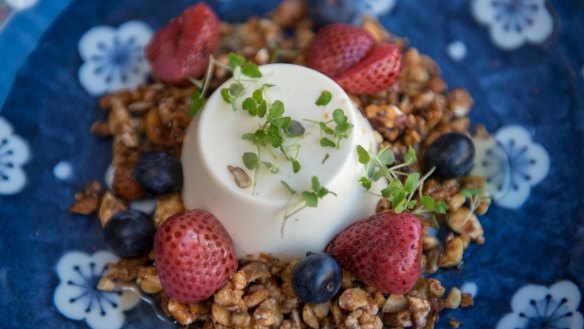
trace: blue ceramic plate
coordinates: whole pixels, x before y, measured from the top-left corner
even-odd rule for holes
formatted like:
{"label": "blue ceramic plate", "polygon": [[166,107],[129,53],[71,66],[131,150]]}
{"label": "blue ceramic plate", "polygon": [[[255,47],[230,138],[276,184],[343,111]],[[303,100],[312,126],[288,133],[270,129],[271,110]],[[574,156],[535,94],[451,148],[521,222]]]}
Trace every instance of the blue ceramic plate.
{"label": "blue ceramic plate", "polygon": [[[444,312],[438,328],[446,328],[450,317],[464,321],[466,328],[582,328],[584,276],[584,110],[584,1],[511,0],[435,1],[408,0],[380,1],[361,1],[362,9],[378,14],[384,26],[439,62],[448,85],[467,87],[476,102],[470,119],[487,127],[496,141],[479,147],[477,169],[487,173],[497,200],[482,221],[487,239],[483,247],[472,246],[465,254],[464,269],[439,274],[446,287],[458,286],[475,296],[474,308]],[[147,303],[139,302],[129,294],[105,294],[94,291],[95,279],[112,255],[105,252],[101,229],[96,218],[68,215],[73,194],[96,177],[103,180],[110,161],[110,142],[98,140],[88,133],[91,123],[104,115],[98,110],[97,95],[144,81],[149,72],[140,51],[154,31],[194,1],[99,0],[0,0],[0,68],[0,328],[164,328],[173,326],[158,320]],[[239,1],[219,0],[210,3],[224,20],[241,20],[250,15],[265,13],[275,6],[276,1]],[[107,70],[123,72],[124,78],[108,77]],[[116,53],[119,60],[105,61]]]}

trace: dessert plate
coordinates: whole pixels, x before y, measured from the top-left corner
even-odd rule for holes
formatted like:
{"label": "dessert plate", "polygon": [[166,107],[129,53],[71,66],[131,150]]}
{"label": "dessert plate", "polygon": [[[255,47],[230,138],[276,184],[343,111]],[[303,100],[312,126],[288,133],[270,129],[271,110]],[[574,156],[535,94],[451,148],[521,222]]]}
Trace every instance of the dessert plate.
{"label": "dessert plate", "polygon": [[[474,296],[474,307],[444,312],[437,328],[448,328],[450,318],[462,321],[467,328],[583,328],[584,254],[584,174],[581,166],[584,161],[584,2],[576,1],[512,0],[435,1],[407,0],[379,1],[360,1],[360,9],[377,16],[385,27],[437,61],[449,86],[467,88],[474,99],[471,121],[485,126],[494,138],[489,142],[477,142],[477,161],[474,169],[487,177],[495,203],[482,219],[486,240],[483,246],[472,245],[465,255],[463,268],[436,274],[446,287],[457,286]],[[104,264],[115,259],[105,248],[98,219],[68,214],[75,193],[91,180],[105,181],[110,160],[110,141],[100,140],[88,133],[92,122],[106,115],[98,109],[97,96],[145,81],[150,71],[141,53],[153,32],[194,1],[186,0],[169,1],[107,0],[102,1],[0,0],[0,196],[0,328],[172,328],[176,326],[158,318],[150,304],[129,291],[113,294],[94,290]],[[278,1],[241,1],[219,0],[209,2],[221,19],[235,21],[270,11]],[[147,209],[150,203],[135,204]]]}

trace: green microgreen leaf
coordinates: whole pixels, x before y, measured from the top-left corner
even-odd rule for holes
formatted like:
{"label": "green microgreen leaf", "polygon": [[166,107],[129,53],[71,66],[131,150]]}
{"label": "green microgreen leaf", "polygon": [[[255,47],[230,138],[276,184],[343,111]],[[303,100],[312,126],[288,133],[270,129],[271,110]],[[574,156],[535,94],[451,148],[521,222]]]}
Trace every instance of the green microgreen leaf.
{"label": "green microgreen leaf", "polygon": [[231,103],[232,101],[229,89],[227,88],[222,88],[220,92],[221,95],[223,99],[226,103]]}
{"label": "green microgreen leaf", "polygon": [[317,207],[318,205],[318,197],[316,193],[315,192],[303,191],[301,194],[302,198],[304,201],[306,206],[309,207]]}
{"label": "green microgreen leaf", "polygon": [[364,149],[361,145],[357,145],[358,161],[362,164],[368,164],[371,159],[371,158],[368,151]]}
{"label": "green microgreen leaf", "polygon": [[408,176],[404,185],[404,191],[407,193],[413,193],[417,188],[418,183],[419,181],[420,175],[418,172],[414,172],[416,173],[413,173]]}
{"label": "green microgreen leaf", "polygon": [[292,163],[293,171],[294,173],[298,173],[301,169],[301,165],[300,164],[296,159],[292,159],[291,162]]}
{"label": "green microgreen leaf", "polygon": [[321,163],[322,164],[323,164],[329,159],[330,155],[329,153],[326,153]]}
{"label": "green microgreen leaf", "polygon": [[414,149],[410,146],[409,146],[408,150],[404,158],[406,163],[409,165],[416,163],[417,159],[416,153]]}
{"label": "green microgreen leaf", "polygon": [[466,198],[470,198],[474,196],[478,195],[482,192],[478,189],[462,189],[458,192]]}
{"label": "green microgreen leaf", "polygon": [[229,90],[229,92],[231,96],[236,98],[239,97],[243,93],[245,88],[244,87],[240,82],[238,82],[230,85]]}
{"label": "green microgreen leaf", "polygon": [[324,147],[336,147],[337,144],[331,140],[325,137],[324,137],[320,139],[320,145]]}
{"label": "green microgreen leaf", "polygon": [[321,186],[319,180],[317,176],[313,176],[311,179],[311,185],[313,190],[315,191],[319,191],[321,188]]}
{"label": "green microgreen leaf", "polygon": [[281,118],[285,111],[284,104],[279,100],[277,100],[273,102],[268,115],[270,120],[276,120],[280,118]]}
{"label": "green microgreen leaf", "polygon": [[434,210],[437,214],[446,214],[448,207],[445,202],[440,201],[436,203]]}
{"label": "green microgreen leaf", "polygon": [[389,149],[390,148],[384,148],[380,151],[379,152],[377,156],[378,160],[385,166],[389,166],[395,162],[395,156],[393,152]]}
{"label": "green microgreen leaf", "polygon": [[436,205],[435,199],[428,195],[423,195],[420,201],[423,208],[427,210],[433,211],[435,209],[435,205]]}
{"label": "green microgreen leaf", "polygon": [[315,104],[318,106],[323,106],[329,104],[332,98],[332,95],[330,91],[324,90],[326,91],[322,91],[318,99],[316,100]]}
{"label": "green microgreen leaf", "polygon": [[242,109],[246,111],[253,117],[253,116],[257,116],[258,112],[257,107],[257,105],[253,98],[247,97],[242,103]]}
{"label": "green microgreen leaf", "polygon": [[291,120],[290,124],[286,127],[286,133],[291,137],[295,137],[303,135],[305,133],[305,129],[299,121],[295,120]]}
{"label": "green microgreen leaf", "polygon": [[256,103],[260,103],[264,100],[263,95],[263,91],[261,89],[257,89],[253,92],[252,97],[256,102]]}
{"label": "green microgreen leaf", "polygon": [[192,95],[191,98],[191,103],[189,109],[189,114],[190,118],[194,118],[202,109],[205,105],[206,101],[202,95],[201,94],[199,90],[195,90]]}
{"label": "green microgreen leaf", "polygon": [[256,169],[259,159],[256,153],[250,152],[245,152],[242,157],[244,164],[245,165],[247,169],[252,170]]}
{"label": "green microgreen leaf", "polygon": [[365,188],[366,190],[370,190],[372,184],[371,180],[366,177],[361,177],[360,180],[361,186]]}
{"label": "green microgreen leaf", "polygon": [[261,72],[256,64],[250,62],[246,62],[242,67],[241,71],[243,75],[247,76],[251,78],[257,78],[262,77],[262,76]]}
{"label": "green microgreen leaf", "polygon": [[246,59],[245,58],[234,53],[229,53],[228,56],[228,64],[232,71],[236,69],[236,67],[240,67],[243,66],[246,61]]}
{"label": "green microgreen leaf", "polygon": [[[337,126],[341,126],[347,123],[348,119],[343,110],[341,109],[335,109],[333,112],[333,119]],[[349,128],[343,128],[343,130],[347,130]]]}

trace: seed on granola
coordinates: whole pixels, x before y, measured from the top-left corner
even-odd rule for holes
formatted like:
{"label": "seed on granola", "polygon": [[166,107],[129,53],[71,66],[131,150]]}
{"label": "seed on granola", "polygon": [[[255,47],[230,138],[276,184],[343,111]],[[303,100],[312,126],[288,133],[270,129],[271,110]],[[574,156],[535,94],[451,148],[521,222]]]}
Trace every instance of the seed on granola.
{"label": "seed on granola", "polygon": [[227,168],[233,176],[235,182],[238,187],[242,189],[245,189],[250,187],[252,183],[251,179],[249,176],[242,168],[229,165]]}

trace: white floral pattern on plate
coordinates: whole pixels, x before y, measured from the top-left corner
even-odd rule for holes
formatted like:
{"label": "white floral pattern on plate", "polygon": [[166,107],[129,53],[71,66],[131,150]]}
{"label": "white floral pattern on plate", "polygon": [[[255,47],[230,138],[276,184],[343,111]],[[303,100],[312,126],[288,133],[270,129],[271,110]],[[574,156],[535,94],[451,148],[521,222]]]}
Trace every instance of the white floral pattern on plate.
{"label": "white floral pattern on plate", "polygon": [[34,5],[39,1],[37,0],[4,0],[7,5],[7,6],[14,10],[21,10],[32,7]]}
{"label": "white floral pattern on plate", "polygon": [[80,55],[84,61],[79,70],[78,77],[81,84],[91,95],[98,95],[126,88],[134,88],[147,79],[150,68],[144,56],[144,48],[152,36],[152,31],[145,23],[137,21],[130,21],[123,24],[117,29],[107,26],[96,26],[85,33],[80,40],[78,46]]}
{"label": "white floral pattern on plate", "polygon": [[550,328],[583,329],[584,325],[582,314],[577,310],[581,300],[581,294],[577,286],[573,283],[569,281],[562,281],[548,287],[537,285],[527,285],[519,289],[512,298],[511,303],[512,313],[509,313],[498,321],[497,329]]}
{"label": "white floral pattern on plate", "polygon": [[375,16],[381,16],[391,12],[394,7],[396,3],[396,0],[362,0],[360,1],[355,1],[360,10],[364,13],[368,15]]}
{"label": "white floral pattern on plate", "polygon": [[507,208],[515,209],[523,205],[530,195],[531,187],[541,182],[548,175],[550,164],[548,153],[542,146],[533,142],[530,134],[521,126],[512,125],[503,127],[494,134],[492,139],[487,140],[475,139],[476,156],[473,174],[485,177],[486,181],[486,189],[493,197],[497,205]]}
{"label": "white floral pattern on plate", "polygon": [[29,158],[29,149],[28,145],[24,139],[17,135],[13,134],[13,129],[8,121],[0,116],[0,195],[6,195],[15,194],[21,191],[26,184],[26,175],[21,166],[25,164]]}
{"label": "white floral pattern on plate", "polygon": [[56,269],[60,282],[54,293],[54,303],[60,313],[73,320],[85,320],[88,326],[94,329],[114,329],[121,328],[125,320],[123,311],[134,307],[140,299],[136,294],[127,291],[105,292],[97,289],[97,283],[106,269],[107,263],[114,262],[118,259],[115,255],[105,251],[99,251],[91,255],[76,251],[71,251],[64,255],[57,264]]}
{"label": "white floral pattern on plate", "polygon": [[472,4],[472,12],[477,21],[488,26],[491,38],[496,45],[503,49],[508,50],[516,49],[521,46],[526,42],[535,43],[540,43],[546,40],[552,34],[554,27],[553,19],[546,6],[546,0],[474,0]]}

